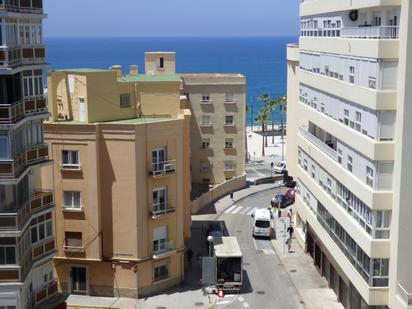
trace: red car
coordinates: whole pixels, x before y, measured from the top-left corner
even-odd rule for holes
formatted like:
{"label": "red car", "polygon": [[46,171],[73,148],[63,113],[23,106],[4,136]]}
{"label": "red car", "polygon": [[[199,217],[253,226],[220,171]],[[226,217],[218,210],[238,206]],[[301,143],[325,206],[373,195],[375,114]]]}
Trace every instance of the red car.
{"label": "red car", "polygon": [[294,202],[295,198],[295,194],[296,190],[295,188],[292,188],[288,190],[285,194],[286,197],[293,200]]}

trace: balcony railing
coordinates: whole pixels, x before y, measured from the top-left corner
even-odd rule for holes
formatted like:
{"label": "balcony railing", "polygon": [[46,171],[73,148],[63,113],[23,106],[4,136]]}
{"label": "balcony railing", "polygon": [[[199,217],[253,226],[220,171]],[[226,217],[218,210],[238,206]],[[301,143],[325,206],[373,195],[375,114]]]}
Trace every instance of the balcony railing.
{"label": "balcony railing", "polygon": [[171,173],[175,173],[176,169],[176,160],[170,160],[168,161],[158,162],[152,163],[152,168],[150,172],[150,173],[153,177],[157,177],[166,175]]}
{"label": "balcony railing", "polygon": [[45,61],[45,49],[42,44],[37,47],[22,47],[12,48],[4,47],[0,48],[0,69],[2,68],[15,67],[20,65],[39,64],[43,64]]}
{"label": "balcony railing", "polygon": [[174,252],[176,249],[174,240],[167,240],[165,244],[164,248],[161,249],[153,252],[153,258],[158,258],[169,254]]}
{"label": "balcony railing", "polygon": [[21,207],[17,210],[1,210],[0,215],[0,230],[17,230],[21,229],[28,220],[32,213],[42,210],[54,205],[54,196],[52,191],[37,190],[32,198]]}
{"label": "balcony railing", "polygon": [[412,291],[412,286],[409,284],[401,282],[398,282],[397,285],[397,292],[400,297],[405,304],[409,306],[411,306],[412,304],[412,293],[408,291]]}
{"label": "balcony railing", "polygon": [[23,12],[38,13],[42,13],[43,11],[43,0],[0,0],[0,10],[7,10],[15,12]]}
{"label": "balcony railing", "polygon": [[399,26],[362,26],[358,27],[350,27],[342,28],[340,38],[349,38],[370,39],[394,39],[398,38],[399,34]]}
{"label": "balcony railing", "polygon": [[34,293],[33,293],[31,298],[33,307],[37,306],[39,304],[53,295],[57,293],[58,289],[57,281],[53,281],[39,289]]}
{"label": "balcony railing", "polygon": [[300,132],[301,136],[305,138],[314,145],[321,150],[335,161],[338,161],[338,155],[336,151],[333,148],[329,147],[326,143],[322,141],[302,127],[299,128],[299,134]]}
{"label": "balcony railing", "polygon": [[13,160],[0,160],[0,179],[9,178],[13,178],[17,177],[24,171],[26,167],[43,162],[48,160],[48,145],[42,145],[27,150],[17,158]]}
{"label": "balcony railing", "polygon": [[43,97],[35,99],[29,100],[21,100],[16,103],[11,105],[7,104],[0,104],[0,124],[12,124],[17,122],[25,116],[41,113],[45,113],[48,111],[47,108],[46,101]]}
{"label": "balcony railing", "polygon": [[165,202],[152,204],[152,218],[156,218],[163,215],[170,213],[175,212],[176,209],[174,200],[168,200]]}

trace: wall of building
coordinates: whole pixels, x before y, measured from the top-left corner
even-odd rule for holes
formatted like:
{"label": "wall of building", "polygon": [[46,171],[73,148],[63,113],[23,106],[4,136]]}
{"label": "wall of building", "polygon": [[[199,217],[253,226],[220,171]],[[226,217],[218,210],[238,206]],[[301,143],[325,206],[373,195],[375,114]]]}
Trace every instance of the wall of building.
{"label": "wall of building", "polygon": [[[175,74],[176,70],[176,52],[145,52],[145,74],[151,75],[155,74],[156,75],[170,75]],[[162,68],[159,67],[159,61],[160,57],[164,59],[164,67]]]}

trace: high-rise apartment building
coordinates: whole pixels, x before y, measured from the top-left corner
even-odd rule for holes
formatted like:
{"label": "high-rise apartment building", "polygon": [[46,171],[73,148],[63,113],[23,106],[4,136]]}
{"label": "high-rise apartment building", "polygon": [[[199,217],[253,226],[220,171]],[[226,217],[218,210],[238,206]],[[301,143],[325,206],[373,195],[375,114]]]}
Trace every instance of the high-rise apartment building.
{"label": "high-rise apartment building", "polygon": [[46,102],[43,92],[43,70],[45,63],[45,50],[43,41],[42,22],[44,15],[41,0],[0,0],[0,308],[31,308],[38,305],[57,292],[57,285],[54,280],[52,258],[55,253],[53,218],[54,199],[51,191],[43,190],[39,170],[40,166],[49,164],[48,148],[43,139],[43,120],[48,118]]}
{"label": "high-rise apartment building", "polygon": [[412,124],[409,118],[412,114],[411,105],[412,51],[411,46],[412,17],[411,2],[402,0],[376,1],[304,0],[300,6],[301,28],[299,45],[288,45],[288,165],[291,173],[297,180],[298,191],[296,224],[298,228],[298,239],[303,243],[321,274],[326,278],[345,308],[409,308],[412,304],[412,229],[411,186],[412,182],[411,145]]}
{"label": "high-rise apartment building", "polygon": [[244,76],[240,74],[180,74],[183,81],[183,87],[182,91],[187,98],[186,102],[193,115],[191,122],[191,171],[192,181],[195,185],[200,184],[220,184],[230,179],[242,176],[245,172],[245,125],[246,103],[246,81]]}
{"label": "high-rise apartment building", "polygon": [[173,74],[152,75],[138,74],[138,68],[131,65],[130,74],[124,75],[120,66],[114,66],[109,70],[78,69],[49,72],[48,85],[49,103],[51,118],[45,125],[45,138],[50,147],[50,155],[55,163],[53,168],[45,171],[44,177],[52,181],[55,189],[56,203],[56,245],[58,253],[54,260],[55,270],[61,293],[107,296],[140,297],[161,291],[180,282],[184,271],[184,240],[190,236],[190,143],[190,111],[180,108],[181,77]]}

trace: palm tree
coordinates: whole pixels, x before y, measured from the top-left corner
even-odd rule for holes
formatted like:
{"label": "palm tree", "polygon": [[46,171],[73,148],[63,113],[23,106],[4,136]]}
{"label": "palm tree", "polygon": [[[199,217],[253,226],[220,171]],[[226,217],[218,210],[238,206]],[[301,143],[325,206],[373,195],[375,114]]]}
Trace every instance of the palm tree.
{"label": "palm tree", "polygon": [[277,106],[279,105],[277,100],[270,100],[266,102],[266,106],[268,110],[268,112],[272,114],[271,118],[272,126],[272,144],[274,144],[274,125],[275,111]]}
{"label": "palm tree", "polygon": [[260,110],[259,111],[258,117],[254,118],[256,119],[254,120],[262,125],[262,157],[266,156],[265,155],[265,126],[269,119],[268,115],[268,111],[267,108],[264,108]]}
{"label": "palm tree", "polygon": [[[264,93],[260,95],[259,94],[258,99],[263,102],[263,108],[266,108],[267,106],[267,104],[270,99],[270,95],[268,93]],[[265,136],[265,147],[267,147],[268,146],[267,141],[267,136]]]}
{"label": "palm tree", "polygon": [[287,110],[287,97],[285,96],[281,98],[279,98],[280,104],[280,112],[281,130],[281,134],[282,152],[282,162],[284,159],[284,125],[283,116],[286,114]]}

